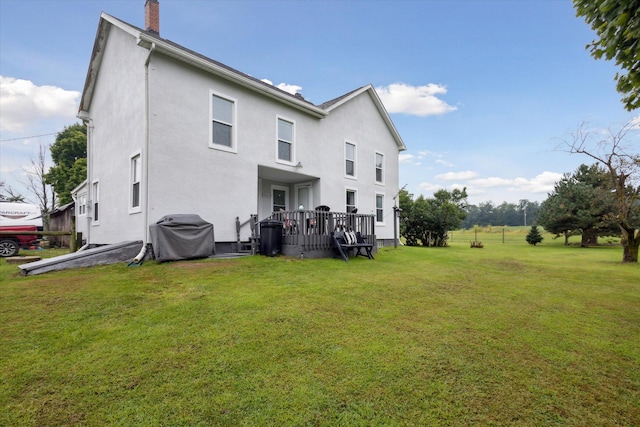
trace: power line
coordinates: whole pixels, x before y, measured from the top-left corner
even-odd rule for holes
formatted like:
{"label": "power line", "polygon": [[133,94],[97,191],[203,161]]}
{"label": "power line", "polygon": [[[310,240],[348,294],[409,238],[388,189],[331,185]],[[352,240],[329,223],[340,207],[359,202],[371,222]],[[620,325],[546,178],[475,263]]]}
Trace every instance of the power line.
{"label": "power line", "polygon": [[56,135],[61,132],[54,132],[56,133],[52,133],[36,135],[15,138],[0,140],[0,142],[7,142],[19,140],[30,139],[47,136]]}

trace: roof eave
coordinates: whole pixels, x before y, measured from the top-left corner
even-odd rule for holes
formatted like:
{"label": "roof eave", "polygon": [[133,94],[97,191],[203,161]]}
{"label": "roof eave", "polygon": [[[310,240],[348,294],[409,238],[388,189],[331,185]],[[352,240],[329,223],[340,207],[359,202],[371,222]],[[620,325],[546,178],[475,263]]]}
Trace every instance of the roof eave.
{"label": "roof eave", "polygon": [[111,26],[111,23],[106,20],[103,13],[100,19],[96,35],[83,90],[80,101],[78,113],[78,118],[83,119],[88,113],[93,95],[98,74],[103,57],[104,50]]}
{"label": "roof eave", "polygon": [[333,110],[350,101],[363,93],[368,92],[387,126],[391,132],[394,139],[398,147],[399,151],[405,151],[407,148],[383,104],[377,93],[371,84],[370,84],[354,91],[337,102],[327,108],[327,112],[331,112]]}
{"label": "roof eave", "polygon": [[327,111],[310,103],[292,96],[284,93],[268,84],[251,79],[243,75],[221,66],[215,63],[165,42],[148,34],[140,33],[138,36],[138,45],[148,49],[155,45],[155,52],[159,52],[220,77],[256,92],[277,100],[290,106],[303,111],[317,118],[323,118],[329,115]]}

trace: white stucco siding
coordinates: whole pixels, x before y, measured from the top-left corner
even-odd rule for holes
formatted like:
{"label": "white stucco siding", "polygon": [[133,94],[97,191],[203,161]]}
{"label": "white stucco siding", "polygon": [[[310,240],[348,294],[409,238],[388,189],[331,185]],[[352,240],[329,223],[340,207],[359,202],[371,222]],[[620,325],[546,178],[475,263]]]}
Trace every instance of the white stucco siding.
{"label": "white stucco siding", "polygon": [[98,182],[99,217],[97,222],[91,220],[88,228],[89,243],[114,243],[129,240],[144,239],[143,226],[143,218],[141,214],[129,214],[130,192],[130,157],[134,152],[144,150],[144,61],[148,51],[136,46],[134,37],[114,28],[109,34],[89,113],[91,120],[89,124],[90,142],[88,156],[88,185],[90,206],[88,217],[94,217],[93,204],[96,200],[93,183]]}
{"label": "white stucco siding", "polygon": [[[170,213],[195,213],[214,224],[217,241],[236,241],[235,218],[239,217],[241,222],[248,219],[250,214],[258,213],[259,190],[258,185],[258,164],[294,173],[299,170],[293,165],[276,162],[277,116],[290,120],[295,124],[295,163],[299,157],[308,159],[304,172],[310,172],[314,163],[319,174],[319,164],[306,147],[318,120],[277,102],[194,68],[188,67],[162,55],[153,55],[150,65],[150,112],[149,195],[153,203],[149,208],[150,222]],[[236,153],[210,148],[211,98],[213,93],[233,101],[235,106],[234,132]]]}
{"label": "white stucco siding", "polygon": [[[376,194],[383,195],[384,205],[383,210],[384,222],[376,225],[376,234],[379,239],[393,239],[393,199],[398,188],[398,147],[389,129],[386,125],[369,94],[365,92],[331,112],[329,116],[323,120],[323,132],[326,136],[323,145],[326,152],[322,158],[326,165],[323,170],[332,172],[323,174],[321,185],[324,202],[335,211],[344,211],[346,207],[346,189],[357,190],[357,204],[358,212],[364,214],[376,214]],[[353,143],[356,147],[356,178],[345,177],[344,166],[345,160],[344,149],[345,142]],[[376,151],[384,155],[384,184],[377,184],[375,177],[375,155]]]}

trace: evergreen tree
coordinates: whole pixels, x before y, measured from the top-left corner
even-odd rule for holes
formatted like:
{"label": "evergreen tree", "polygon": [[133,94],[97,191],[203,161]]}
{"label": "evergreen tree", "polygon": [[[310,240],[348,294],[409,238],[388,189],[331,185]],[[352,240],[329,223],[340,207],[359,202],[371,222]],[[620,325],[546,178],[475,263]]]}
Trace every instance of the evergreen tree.
{"label": "evergreen tree", "polygon": [[526,237],[526,241],[530,244],[535,246],[536,244],[540,243],[543,239],[542,235],[541,234],[537,227],[536,225],[532,226],[529,232]]}

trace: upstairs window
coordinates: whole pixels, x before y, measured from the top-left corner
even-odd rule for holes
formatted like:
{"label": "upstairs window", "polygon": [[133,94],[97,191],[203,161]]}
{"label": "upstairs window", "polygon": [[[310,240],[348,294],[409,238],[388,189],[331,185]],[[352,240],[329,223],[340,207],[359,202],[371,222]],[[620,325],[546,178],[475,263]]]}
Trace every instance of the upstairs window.
{"label": "upstairs window", "polygon": [[286,162],[293,162],[294,133],[294,125],[292,122],[279,118],[278,117],[277,126],[277,159]]}
{"label": "upstairs window", "polygon": [[211,147],[230,151],[235,151],[234,129],[235,109],[235,104],[232,100],[213,94],[211,104],[211,115],[212,119],[211,130]]}
{"label": "upstairs window", "polygon": [[87,197],[86,193],[83,193],[78,196],[77,202],[78,208],[78,215],[81,216],[86,215],[86,209]]}
{"label": "upstairs window", "polygon": [[346,142],[345,145],[345,175],[349,177],[355,177],[356,165],[356,147],[354,144]]}
{"label": "upstairs window", "polygon": [[384,155],[380,153],[375,153],[375,169],[376,183],[383,183],[384,181]]}

